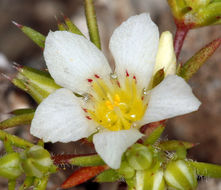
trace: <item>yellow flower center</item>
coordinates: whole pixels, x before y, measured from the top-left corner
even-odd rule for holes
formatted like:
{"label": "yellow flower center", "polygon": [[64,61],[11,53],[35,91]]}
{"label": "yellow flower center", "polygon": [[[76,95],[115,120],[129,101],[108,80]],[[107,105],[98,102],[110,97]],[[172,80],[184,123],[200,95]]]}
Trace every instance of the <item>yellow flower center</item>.
{"label": "yellow flower center", "polygon": [[112,131],[126,130],[131,128],[135,122],[141,120],[143,116],[146,109],[146,106],[142,99],[143,99],[142,89],[138,88],[135,77],[132,78],[128,76],[125,78],[125,82],[121,86],[117,80],[110,80],[110,84],[105,83],[103,79],[97,77],[96,80],[91,80],[92,88],[92,95],[91,108],[87,109],[90,118],[99,124],[99,125]]}

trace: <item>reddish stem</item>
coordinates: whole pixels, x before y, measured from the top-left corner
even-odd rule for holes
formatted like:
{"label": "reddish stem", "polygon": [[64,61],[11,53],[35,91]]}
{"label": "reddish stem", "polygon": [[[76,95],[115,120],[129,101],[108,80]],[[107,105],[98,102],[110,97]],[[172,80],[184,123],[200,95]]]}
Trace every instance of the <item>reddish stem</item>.
{"label": "reddish stem", "polygon": [[189,27],[177,25],[177,28],[174,41],[174,46],[175,52],[177,59],[178,60],[180,52],[182,48],[185,38],[187,34],[190,29]]}

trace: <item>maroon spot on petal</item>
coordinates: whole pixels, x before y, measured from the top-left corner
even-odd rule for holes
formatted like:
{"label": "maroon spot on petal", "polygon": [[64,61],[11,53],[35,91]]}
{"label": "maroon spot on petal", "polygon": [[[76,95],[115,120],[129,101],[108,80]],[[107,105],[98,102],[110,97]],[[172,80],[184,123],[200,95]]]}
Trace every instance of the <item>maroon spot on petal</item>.
{"label": "maroon spot on petal", "polygon": [[87,109],[86,108],[82,108],[85,113],[87,113]]}
{"label": "maroon spot on petal", "polygon": [[93,79],[87,79],[87,81],[91,83],[92,81],[93,83]]}
{"label": "maroon spot on petal", "polygon": [[129,74],[127,70],[126,71],[126,77],[129,77]]}
{"label": "maroon spot on petal", "polygon": [[96,74],[94,75],[96,78],[100,78],[100,76]]}
{"label": "maroon spot on petal", "polygon": [[85,117],[89,120],[92,120],[92,118],[88,116]]}

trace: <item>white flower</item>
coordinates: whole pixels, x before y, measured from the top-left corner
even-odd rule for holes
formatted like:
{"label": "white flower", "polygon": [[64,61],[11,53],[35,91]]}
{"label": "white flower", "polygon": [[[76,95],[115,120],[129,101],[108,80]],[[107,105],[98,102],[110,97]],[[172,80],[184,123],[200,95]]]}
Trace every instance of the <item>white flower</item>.
{"label": "white flower", "polygon": [[[110,40],[110,49],[115,60],[115,74],[113,74],[105,57],[99,49],[84,37],[63,31],[51,32],[47,36],[45,45],[44,56],[49,72],[57,84],[61,85],[63,88],[56,91],[47,97],[38,107],[31,125],[31,133],[47,142],[66,142],[75,141],[93,134],[93,141],[96,151],[109,166],[115,169],[119,168],[122,155],[128,147],[134,143],[143,136],[138,130],[141,125],[162,120],[194,111],[198,109],[200,103],[192,93],[191,89],[183,79],[175,75],[170,75],[175,73],[175,57],[172,43],[172,35],[168,32],[164,33],[164,37],[160,41],[159,52],[156,58],[158,48],[159,36],[158,28],[151,20],[148,14],[144,13],[130,18],[119,26],[114,32]],[[147,89],[152,78],[155,66],[155,70],[164,68],[166,73],[165,79],[157,86],[153,89]],[[84,98],[75,96],[73,92],[83,95]]]}

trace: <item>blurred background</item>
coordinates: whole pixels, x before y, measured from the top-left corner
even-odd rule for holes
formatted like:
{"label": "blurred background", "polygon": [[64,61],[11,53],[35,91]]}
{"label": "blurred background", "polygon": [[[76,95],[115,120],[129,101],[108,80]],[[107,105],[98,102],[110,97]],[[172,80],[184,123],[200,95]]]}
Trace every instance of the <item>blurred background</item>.
{"label": "blurred background", "polygon": [[[12,77],[17,73],[12,67],[12,62],[44,70],[45,66],[42,54],[42,50],[12,24],[12,20],[24,25],[29,26],[45,35],[51,30],[56,30],[56,24],[55,15],[61,19],[61,12],[70,17],[86,36],[88,36],[84,14],[83,4],[83,0],[0,0],[0,72]],[[202,104],[198,112],[175,118],[168,121],[166,130],[163,138],[167,139],[177,139],[198,143],[200,144],[188,152],[190,157],[195,160],[214,163],[221,164],[221,66],[220,62],[221,58],[221,51],[219,48],[215,53],[190,81],[193,91],[200,100]],[[113,31],[119,24],[130,16],[144,12],[150,12],[153,21],[158,25],[160,32],[168,30],[175,34],[175,26],[168,6],[166,0],[95,0],[98,21],[102,43],[102,47],[104,52],[111,62],[113,62],[112,58],[108,50],[108,45],[109,39]],[[0,75],[0,119],[2,120],[8,117],[7,113],[14,109],[29,107],[33,107],[36,105],[30,97],[15,87],[4,77]],[[185,41],[179,61],[185,62],[189,58],[197,51],[205,45],[220,36],[221,26],[212,26],[190,31]],[[90,153],[90,148],[86,144],[78,143],[73,143],[65,144],[58,143],[45,145],[51,152],[60,154],[65,153]],[[75,190],[110,190],[125,189],[124,183],[114,183],[98,184],[89,182],[72,189]],[[59,185],[64,181],[74,168],[67,167],[66,171],[52,176],[48,186],[49,190],[59,189]],[[197,190],[221,190],[221,180],[207,179],[202,179]],[[9,132],[31,141],[37,141],[29,133],[29,127],[26,126],[22,127],[18,127],[8,130]],[[0,190],[7,190],[7,181],[0,177]],[[0,154],[4,154],[2,143],[0,141]]]}

